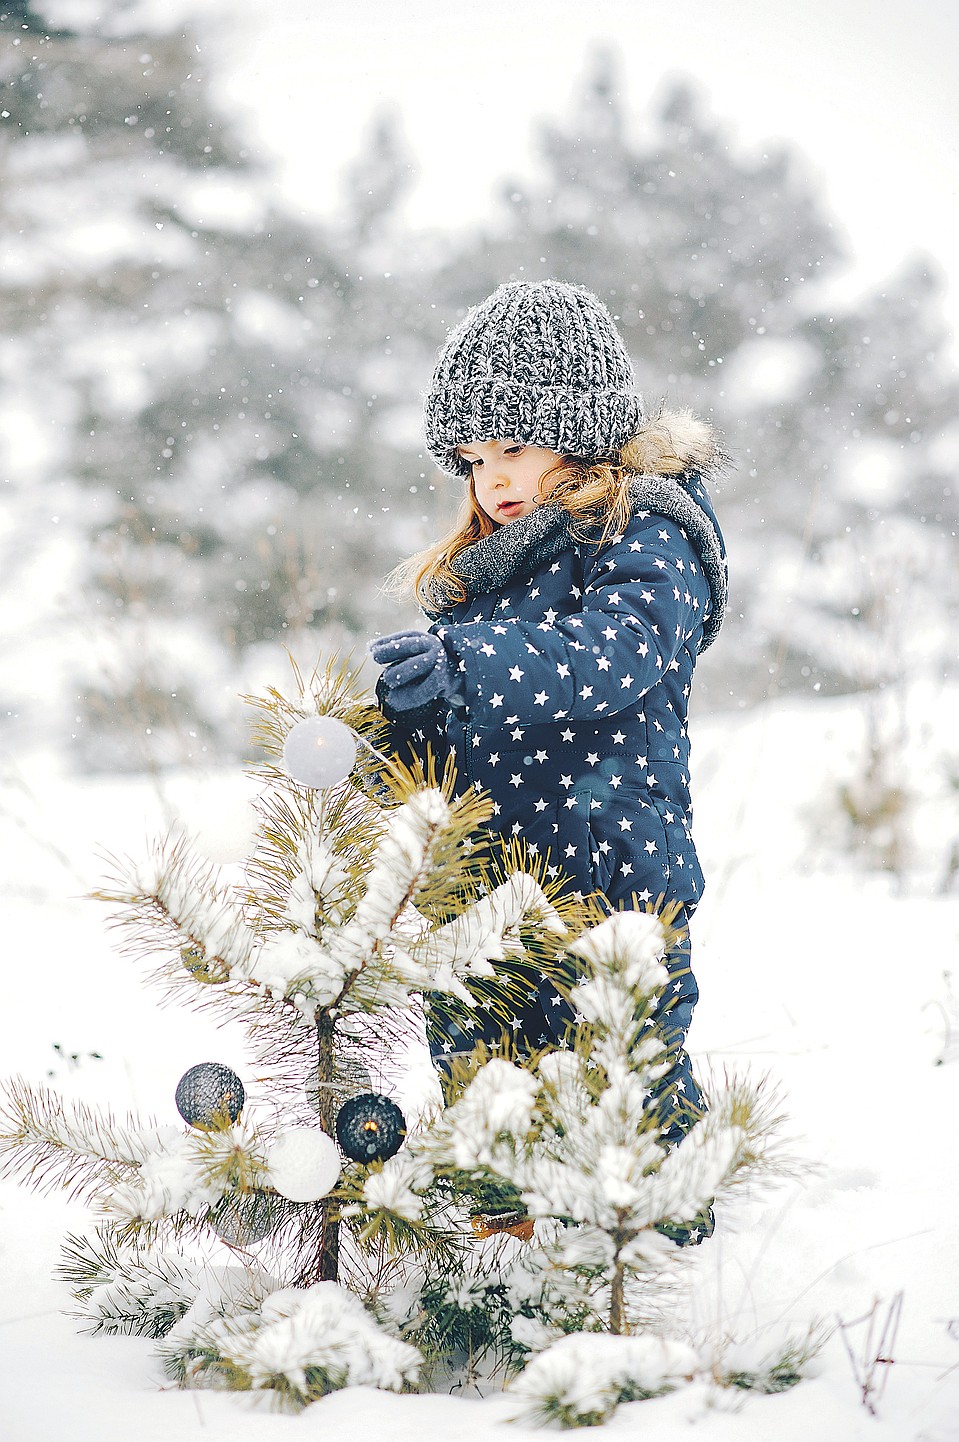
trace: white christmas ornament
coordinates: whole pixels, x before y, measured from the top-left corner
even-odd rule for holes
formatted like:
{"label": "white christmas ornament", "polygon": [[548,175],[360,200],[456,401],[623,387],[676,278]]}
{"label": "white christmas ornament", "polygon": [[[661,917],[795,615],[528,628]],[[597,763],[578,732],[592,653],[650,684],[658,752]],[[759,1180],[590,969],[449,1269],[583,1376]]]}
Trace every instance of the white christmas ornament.
{"label": "white christmas ornament", "polygon": [[314,788],[325,788],[338,784],[348,777],[355,763],[357,748],[355,736],[348,726],[331,716],[321,715],[307,718],[295,724],[286,737],[283,747],[283,762],[288,775],[299,784]]}
{"label": "white christmas ornament", "polygon": [[278,1135],[268,1150],[266,1158],[270,1181],[277,1192],[289,1200],[296,1202],[316,1201],[329,1193],[335,1185],[341,1169],[340,1154],[334,1141],[325,1133],[315,1128],[300,1126],[289,1128]]}

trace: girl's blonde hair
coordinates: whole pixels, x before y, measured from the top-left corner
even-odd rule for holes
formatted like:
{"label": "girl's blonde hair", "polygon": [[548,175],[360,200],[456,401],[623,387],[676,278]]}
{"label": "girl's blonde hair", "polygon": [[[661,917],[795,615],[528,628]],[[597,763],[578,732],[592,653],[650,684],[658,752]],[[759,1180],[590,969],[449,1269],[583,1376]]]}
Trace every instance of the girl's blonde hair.
{"label": "girl's blonde hair", "polygon": [[[551,481],[542,498],[564,509],[571,518],[573,533],[577,540],[594,540],[598,547],[628,524],[632,508],[629,485],[636,475],[634,467],[625,463],[626,452],[619,461],[592,461],[566,454],[542,476],[541,486]],[[397,567],[387,579],[386,588],[394,592],[410,592],[426,611],[458,603],[468,598],[465,584],[452,567],[456,556],[478,540],[500,529],[478,504],[472,477],[453,529],[443,538]]]}

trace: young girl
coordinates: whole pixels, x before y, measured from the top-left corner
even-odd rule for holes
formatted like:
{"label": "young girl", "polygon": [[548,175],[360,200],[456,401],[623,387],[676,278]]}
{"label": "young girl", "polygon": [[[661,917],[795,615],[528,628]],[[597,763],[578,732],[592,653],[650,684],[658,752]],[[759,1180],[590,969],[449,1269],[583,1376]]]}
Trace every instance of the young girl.
{"label": "young girl", "polygon": [[[546,281],[508,283],[467,314],[440,354],[425,405],[426,444],[440,467],[465,481],[466,500],[454,531],[405,567],[431,630],[399,632],[370,643],[374,661],[385,668],[378,687],[380,705],[393,726],[396,747],[455,757],[458,789],[481,788],[492,796],[494,829],[522,839],[574,893],[599,893],[611,908],[680,903],[677,925],[685,929],[704,884],[691,836],[686,713],[695,661],[720,630],[726,597],[725,550],[705,486],[724,464],[710,429],[685,413],[645,414],[624,344],[607,309],[585,288]],[[673,1059],[660,1102],[671,1140],[678,1140],[701,1113],[702,1101],[683,1047],[697,993],[685,935],[667,959],[672,976],[657,1017]],[[518,1051],[562,1045],[572,1013],[542,978],[510,1026]],[[479,1012],[467,1027],[433,1040],[434,1059],[503,1038],[498,1026]]]}

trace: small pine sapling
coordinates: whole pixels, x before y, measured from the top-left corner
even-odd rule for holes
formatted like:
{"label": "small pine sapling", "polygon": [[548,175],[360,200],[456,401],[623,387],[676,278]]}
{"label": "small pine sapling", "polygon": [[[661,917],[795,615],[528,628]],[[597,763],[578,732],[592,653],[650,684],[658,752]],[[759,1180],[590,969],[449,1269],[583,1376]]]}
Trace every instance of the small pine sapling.
{"label": "small pine sapling", "polygon": [[[669,918],[633,911],[607,915],[592,901],[571,899],[541,859],[491,837],[489,801],[472,791],[456,797],[451,771],[411,770],[384,756],[380,713],[364,704],[347,669],[329,667],[289,700],[273,691],[259,701],[261,765],[256,845],[238,875],[209,864],[182,833],[159,842],[146,862],[115,864],[115,880],[97,895],[109,903],[123,944],[175,998],[245,1027],[252,1061],[247,1085],[223,1063],[197,1063],[175,1088],[184,1127],[132,1116],[120,1120],[18,1080],[10,1084],[0,1122],[0,1170],[40,1188],[64,1187],[103,1214],[94,1238],[68,1238],[61,1273],[89,1330],[154,1337],[169,1375],[181,1385],[268,1389],[296,1408],[337,1387],[360,1384],[400,1389],[451,1377],[507,1379],[538,1417],[574,1425],[603,1419],[619,1402],[668,1390],[696,1370],[689,1346],[664,1335],[658,1292],[678,1256],[668,1236],[695,1228],[716,1197],[774,1164],[773,1119],[761,1089],[735,1079],[716,1089],[705,1116],[662,1091],[672,1060],[657,1022],[668,974]],[[383,1052],[400,1052],[425,1020],[480,1006],[507,1025],[529,970],[547,973],[571,1001],[577,1018],[566,1049],[529,1056],[481,1048],[451,1065],[441,1101],[408,1124],[392,1101],[369,1090]],[[685,1111],[689,1129],[681,1146],[667,1144],[668,1116]],[[595,1375],[586,1405],[582,1369]]]}
{"label": "small pine sapling", "polygon": [[[269,1385],[295,1403],[350,1378],[404,1386],[416,1371],[408,1351],[387,1363],[387,1334],[375,1366],[349,1290],[372,1300],[400,1254],[442,1267],[462,1243],[457,1212],[439,1192],[413,1212],[402,1203],[420,1182],[422,1169],[380,1177],[377,1166],[339,1154],[334,1138],[343,1102],[361,1091],[366,1060],[406,1041],[428,997],[441,996],[469,1008],[482,985],[484,1004],[509,1014],[508,986],[497,972],[512,960],[539,966],[558,956],[581,911],[512,846],[499,856],[484,826],[490,804],[475,792],[455,799],[451,776],[411,771],[380,756],[381,717],[361,700],[348,669],[331,667],[299,687],[295,702],[272,692],[259,702],[262,765],[257,844],[238,878],[208,863],[182,833],[158,842],[146,862],[115,864],[116,878],[97,895],[111,905],[123,947],[153,966],[153,979],[178,1000],[245,1026],[257,1085],[245,1108],[241,1079],[219,1064],[201,1063],[182,1079],[176,1097],[186,1128],[131,1116],[122,1121],[18,1080],[9,1085],[0,1123],[0,1169],[39,1188],[64,1187],[105,1214],[96,1242],[69,1241],[62,1271],[93,1328],[166,1337],[166,1363],[181,1382],[231,1378],[237,1386]],[[314,764],[311,785],[298,782],[283,765],[284,745],[294,728],[319,716],[360,743],[354,764],[337,777]],[[247,1269],[246,1289],[203,1288],[186,1250],[221,1242]],[[286,1328],[291,1337],[291,1372],[277,1364],[270,1382],[255,1357],[261,1341],[268,1352]],[[348,1355],[321,1361],[321,1333],[337,1317],[350,1336]],[[272,1281],[268,1287],[250,1267],[252,1246]],[[233,1081],[220,1106],[214,1090],[224,1076]],[[371,1204],[356,1202],[367,1183]]]}
{"label": "small pine sapling", "polygon": [[[580,1020],[569,1049],[526,1059],[476,1055],[458,1079],[458,1092],[444,1108],[424,1120],[403,1153],[389,1160],[365,1184],[364,1202],[372,1211],[389,1212],[391,1194],[402,1198],[402,1214],[413,1217],[439,1189],[481,1208],[483,1200],[525,1211],[536,1223],[534,1244],[501,1261],[496,1301],[506,1296],[512,1315],[500,1329],[498,1345],[507,1370],[516,1370],[532,1351],[551,1357],[518,1387],[529,1389],[541,1374],[553,1384],[564,1357],[576,1371],[582,1359],[573,1346],[553,1351],[558,1339],[571,1333],[593,1332],[634,1337],[649,1321],[658,1287],[675,1262],[676,1250],[663,1232],[692,1226],[713,1200],[778,1163],[771,1140],[777,1124],[760,1088],[732,1079],[711,1098],[711,1111],[694,1122],[681,1146],[667,1147],[663,1137],[668,1124],[656,1102],[670,1058],[652,1018],[667,979],[668,928],[657,916],[625,911],[608,917],[571,940],[568,951],[581,973],[571,993]],[[462,1274],[439,1286],[433,1277],[419,1294],[423,1340],[464,1290]],[[635,1380],[604,1393],[606,1410],[620,1400],[657,1390]],[[625,1349],[621,1355],[638,1356],[642,1348]],[[645,1361],[636,1376],[650,1374]]]}

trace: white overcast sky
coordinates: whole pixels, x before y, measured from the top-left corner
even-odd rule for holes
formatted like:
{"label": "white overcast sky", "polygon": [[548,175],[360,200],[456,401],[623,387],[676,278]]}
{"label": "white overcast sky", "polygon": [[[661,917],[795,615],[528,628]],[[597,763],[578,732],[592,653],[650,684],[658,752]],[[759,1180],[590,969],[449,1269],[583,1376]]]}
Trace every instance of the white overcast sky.
{"label": "white overcast sky", "polygon": [[828,207],[859,264],[858,280],[876,280],[918,251],[932,255],[948,282],[947,315],[959,334],[959,105],[956,100],[959,23],[958,0],[558,0],[276,0],[213,0],[218,20],[207,40],[229,108],[262,155],[276,158],[283,188],[302,207],[329,213],[336,203],[338,177],[361,146],[375,111],[392,106],[400,115],[419,181],[409,210],[416,221],[482,218],[497,178],[530,168],[530,122],[538,115],[559,115],[581,80],[593,45],[610,42],[621,56],[624,100],[640,126],[671,77],[689,75],[736,145],[761,149],[770,140],[783,139],[799,149],[824,187]]}

